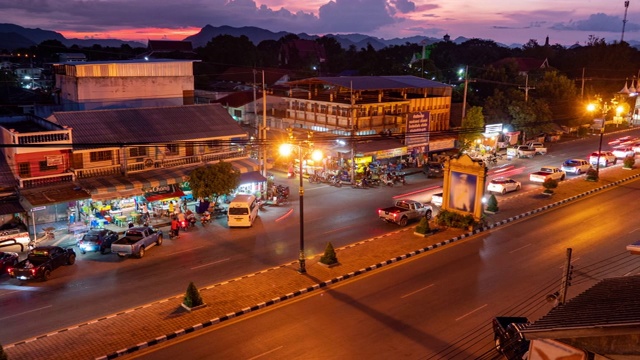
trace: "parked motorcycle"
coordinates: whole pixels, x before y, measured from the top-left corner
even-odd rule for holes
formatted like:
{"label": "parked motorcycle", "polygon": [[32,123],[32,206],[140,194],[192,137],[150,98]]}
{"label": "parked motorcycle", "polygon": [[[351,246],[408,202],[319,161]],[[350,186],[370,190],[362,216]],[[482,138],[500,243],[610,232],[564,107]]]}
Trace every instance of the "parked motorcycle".
{"label": "parked motorcycle", "polygon": [[390,176],[391,178],[394,183],[400,183],[404,185],[406,184],[405,175],[403,172],[394,172],[396,171],[392,172],[391,171]]}
{"label": "parked motorcycle", "polygon": [[333,186],[340,187],[342,186],[342,182],[338,176],[331,176],[333,177],[329,180],[329,184]]}
{"label": "parked motorcycle", "polygon": [[358,179],[360,180],[356,180],[356,181],[352,186],[352,188],[359,188],[363,189],[368,188],[368,183],[366,179]]}
{"label": "parked motorcycle", "polygon": [[204,226],[210,222],[211,221],[211,217],[209,212],[207,211],[205,211],[200,217],[201,224]]}
{"label": "parked motorcycle", "polygon": [[228,215],[227,214],[227,210],[224,207],[216,206],[213,209],[213,216],[217,218]]}
{"label": "parked motorcycle", "polygon": [[383,174],[379,177],[381,184],[392,187],[393,185],[394,187],[394,180],[387,174]]}

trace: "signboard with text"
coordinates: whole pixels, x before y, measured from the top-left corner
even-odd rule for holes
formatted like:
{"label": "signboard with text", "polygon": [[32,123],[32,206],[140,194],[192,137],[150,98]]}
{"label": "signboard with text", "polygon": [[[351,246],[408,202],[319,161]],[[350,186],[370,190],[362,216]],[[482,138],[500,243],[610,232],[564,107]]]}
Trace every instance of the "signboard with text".
{"label": "signboard with text", "polygon": [[409,147],[412,146],[425,146],[428,142],[428,137],[430,118],[430,114],[429,110],[424,112],[418,112],[412,113],[408,115],[406,135],[405,136],[405,145]]}

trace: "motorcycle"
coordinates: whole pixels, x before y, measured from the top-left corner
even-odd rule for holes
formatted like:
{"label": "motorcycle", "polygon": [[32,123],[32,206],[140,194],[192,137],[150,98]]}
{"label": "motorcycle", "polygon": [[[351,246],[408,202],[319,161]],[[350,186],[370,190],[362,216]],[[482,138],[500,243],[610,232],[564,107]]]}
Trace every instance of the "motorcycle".
{"label": "motorcycle", "polygon": [[333,176],[330,180],[330,185],[338,187],[340,187],[342,186],[342,182],[338,176]]}
{"label": "motorcycle", "polygon": [[203,227],[211,221],[210,213],[207,211],[206,211],[201,215],[200,220]]}
{"label": "motorcycle", "polygon": [[387,174],[383,174],[379,177],[381,184],[392,187],[393,185],[394,187],[394,182],[392,178],[388,175]]}
{"label": "motorcycle", "polygon": [[189,227],[195,227],[197,220],[194,214],[192,213],[187,216],[187,221],[189,225]]}
{"label": "motorcycle", "polygon": [[368,184],[366,180],[367,179],[359,179],[361,180],[356,180],[356,181],[352,186],[352,188],[359,188],[363,189],[368,188]]}
{"label": "motorcycle", "polygon": [[400,173],[393,171],[395,172],[391,172],[390,175],[391,178],[394,183],[400,183],[404,185],[406,184],[405,176],[404,173]]}
{"label": "motorcycle", "polygon": [[170,229],[169,233],[169,237],[170,239],[174,239],[174,238],[178,237],[178,235],[174,229]]}
{"label": "motorcycle", "polygon": [[188,228],[188,223],[186,219],[184,219],[179,221],[180,230],[186,232]]}
{"label": "motorcycle", "polygon": [[227,211],[224,207],[216,206],[213,209],[213,216],[217,217],[216,218],[220,217],[225,216],[227,215]]}

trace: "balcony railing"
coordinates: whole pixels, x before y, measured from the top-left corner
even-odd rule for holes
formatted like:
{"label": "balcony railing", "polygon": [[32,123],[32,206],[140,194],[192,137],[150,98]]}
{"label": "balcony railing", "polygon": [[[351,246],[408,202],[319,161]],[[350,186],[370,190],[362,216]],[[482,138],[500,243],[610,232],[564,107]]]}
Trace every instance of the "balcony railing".
{"label": "balcony railing", "polygon": [[[170,168],[201,163],[205,163],[223,160],[230,160],[247,157],[247,153],[244,151],[232,151],[221,153],[198,155],[161,160],[156,160],[151,163],[139,162],[131,163],[127,164],[127,172],[132,173],[141,172],[161,168]],[[84,169],[78,169],[72,170],[75,175],[78,179],[100,176],[105,176],[118,175],[122,174],[122,166],[118,164],[101,167]]]}
{"label": "balcony railing", "polygon": [[65,182],[73,182],[75,177],[73,173],[62,173],[64,174],[49,175],[45,176],[33,177],[25,179],[19,178],[19,184],[20,188],[31,188]]}
{"label": "balcony railing", "polygon": [[17,134],[13,134],[15,144],[20,144],[57,143],[66,143],[70,144],[71,142],[70,130],[66,130],[62,131],[50,131],[44,132],[37,134],[31,133]]}

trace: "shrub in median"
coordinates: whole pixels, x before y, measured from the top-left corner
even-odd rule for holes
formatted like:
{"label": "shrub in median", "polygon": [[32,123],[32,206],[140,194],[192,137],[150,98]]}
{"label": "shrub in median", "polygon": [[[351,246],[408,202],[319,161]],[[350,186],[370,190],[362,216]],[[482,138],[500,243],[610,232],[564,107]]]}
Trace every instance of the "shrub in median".
{"label": "shrub in median", "polygon": [[330,265],[337,264],[338,262],[335,250],[331,242],[328,242],[324,253],[320,258],[320,262],[326,265]]}
{"label": "shrub in median", "polygon": [[492,212],[497,212],[499,208],[498,209],[498,204],[497,199],[494,194],[493,195],[492,193],[487,202],[487,205],[486,210]]}
{"label": "shrub in median", "polygon": [[457,212],[446,210],[442,210],[436,218],[436,224],[440,226],[452,227],[457,228],[465,229],[476,224],[476,222],[473,216],[469,214],[467,215],[463,215]]}
{"label": "shrub in median", "polygon": [[429,221],[426,217],[422,217],[420,221],[415,230],[415,232],[419,233],[420,234],[426,234],[430,232],[431,231],[429,223]]}
{"label": "shrub in median", "polygon": [[193,282],[190,282],[183,300],[183,304],[188,307],[191,308],[199,306],[204,304],[204,303],[200,295],[198,290],[194,284]]}
{"label": "shrub in median", "polygon": [[627,158],[626,156],[623,162],[623,167],[627,169],[632,169],[635,163],[635,157],[631,156],[628,156]]}
{"label": "shrub in median", "polygon": [[547,194],[553,194],[554,191],[551,189],[554,189],[558,187],[558,181],[554,179],[550,178],[546,178],[542,185],[545,188],[544,193]]}

